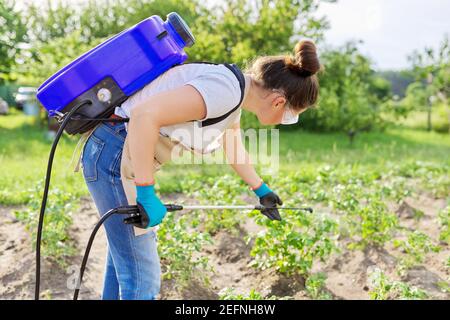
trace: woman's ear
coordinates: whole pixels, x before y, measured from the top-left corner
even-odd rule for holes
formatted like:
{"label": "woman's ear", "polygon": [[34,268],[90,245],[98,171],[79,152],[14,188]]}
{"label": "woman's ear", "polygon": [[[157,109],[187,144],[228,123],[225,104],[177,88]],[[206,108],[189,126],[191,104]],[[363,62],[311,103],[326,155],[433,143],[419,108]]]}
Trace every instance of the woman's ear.
{"label": "woman's ear", "polygon": [[286,99],[278,94],[276,98],[273,100],[272,105],[277,107],[281,107],[285,105],[286,101]]}

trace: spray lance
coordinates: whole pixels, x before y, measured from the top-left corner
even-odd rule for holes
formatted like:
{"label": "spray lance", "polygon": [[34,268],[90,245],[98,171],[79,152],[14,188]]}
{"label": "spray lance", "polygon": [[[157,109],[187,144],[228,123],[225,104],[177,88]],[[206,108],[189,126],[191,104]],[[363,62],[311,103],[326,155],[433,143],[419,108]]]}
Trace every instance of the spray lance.
{"label": "spray lance", "polygon": [[[138,202],[137,205],[124,206],[109,210],[108,212],[103,215],[94,228],[89,238],[83,258],[78,277],[77,284],[73,297],[73,300],[77,300],[78,298],[82,280],[90,253],[91,248],[97,232],[103,223],[110,217],[115,214],[125,214],[129,216],[122,221],[125,223],[139,228],[146,229],[150,224],[150,217],[144,208]],[[226,210],[224,209],[233,210],[257,210],[262,211],[269,208],[261,205],[188,205],[168,204],[164,204],[168,212],[187,210]],[[282,209],[306,211],[312,213],[313,209],[309,207],[275,207],[279,210]]]}

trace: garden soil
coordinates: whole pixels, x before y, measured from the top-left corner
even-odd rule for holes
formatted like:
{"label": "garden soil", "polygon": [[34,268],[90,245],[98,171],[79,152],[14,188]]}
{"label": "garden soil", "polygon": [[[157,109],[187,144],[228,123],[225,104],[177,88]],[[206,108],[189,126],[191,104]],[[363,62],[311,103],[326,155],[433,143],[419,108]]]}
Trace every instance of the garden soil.
{"label": "garden soil", "polygon": [[[209,257],[209,263],[212,268],[209,286],[195,279],[182,288],[169,280],[163,281],[159,299],[218,299],[220,291],[226,288],[233,288],[235,293],[248,294],[252,288],[264,296],[287,297],[293,299],[309,299],[303,278],[299,276],[283,276],[270,269],[261,271],[249,266],[251,243],[246,244],[245,235],[259,231],[262,228],[249,219],[241,224],[241,228],[233,234],[221,231],[213,235],[213,243],[204,247],[198,254]],[[346,250],[314,265],[313,272],[324,272],[327,276],[325,290],[335,299],[369,299],[370,284],[368,278],[370,273],[377,268],[383,270],[388,277],[425,289],[432,298],[449,299],[450,297],[439,288],[439,282],[449,279],[449,272],[445,265],[450,253],[448,246],[438,253],[429,254],[421,267],[413,268],[401,277],[394,272],[400,250],[388,245],[384,248],[369,247],[363,250]],[[31,236],[22,223],[15,219],[14,212],[22,207],[0,207],[0,287],[0,299],[34,299],[35,256]],[[74,273],[80,264],[89,235],[98,220],[98,216],[94,205],[90,198],[84,198],[79,211],[73,216],[74,222],[70,233],[77,243],[78,255],[69,259],[66,266],[60,266],[48,259],[42,259],[41,292],[41,299],[71,299],[73,293]],[[434,239],[438,239],[439,229],[437,221],[437,211],[445,206],[445,201],[424,197],[417,199],[405,199],[404,203],[390,207],[399,215],[402,226],[413,230],[420,229]],[[100,299],[103,273],[106,254],[106,238],[103,228],[97,234],[90,256],[79,299]],[[413,217],[414,208],[424,211],[424,216],[419,219]],[[166,200],[180,199],[180,195],[169,195]],[[328,209],[319,207],[319,211]]]}

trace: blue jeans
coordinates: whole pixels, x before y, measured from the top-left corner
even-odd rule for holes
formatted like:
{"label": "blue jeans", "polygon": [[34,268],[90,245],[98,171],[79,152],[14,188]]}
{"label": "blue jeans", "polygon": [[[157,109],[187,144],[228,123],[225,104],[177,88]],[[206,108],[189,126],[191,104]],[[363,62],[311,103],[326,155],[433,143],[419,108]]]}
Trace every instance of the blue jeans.
{"label": "blue jeans", "polygon": [[[104,224],[107,237],[108,246],[102,299],[113,300],[119,299],[128,300],[141,300],[154,299],[160,290],[160,263],[157,251],[157,241],[155,232],[151,231],[135,237],[133,227],[123,223],[124,215],[112,215]],[[127,132],[123,123],[113,125],[109,123],[103,123],[96,128],[87,141],[84,147],[82,158],[83,174],[90,193],[101,216],[111,209],[128,204],[121,180],[120,168],[123,146]]]}

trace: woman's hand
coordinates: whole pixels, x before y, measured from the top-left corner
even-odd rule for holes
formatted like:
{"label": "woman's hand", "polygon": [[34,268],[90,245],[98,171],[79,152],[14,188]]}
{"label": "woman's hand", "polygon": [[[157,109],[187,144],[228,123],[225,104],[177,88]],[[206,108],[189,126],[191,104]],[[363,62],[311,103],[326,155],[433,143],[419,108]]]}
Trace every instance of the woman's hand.
{"label": "woman's hand", "polygon": [[275,207],[278,205],[283,205],[282,201],[277,194],[272,191],[263,181],[261,186],[253,190],[260,200],[260,204],[267,208],[262,210],[261,209],[261,213],[268,217],[271,220],[277,220],[281,221],[281,217],[277,208]]}
{"label": "woman's hand", "polygon": [[136,202],[140,204],[145,210],[149,219],[148,225],[145,227],[148,228],[153,227],[161,223],[167,212],[167,210],[163,203],[160,200],[156,194],[154,189],[154,185],[139,186],[139,185],[136,186],[137,194]]}

